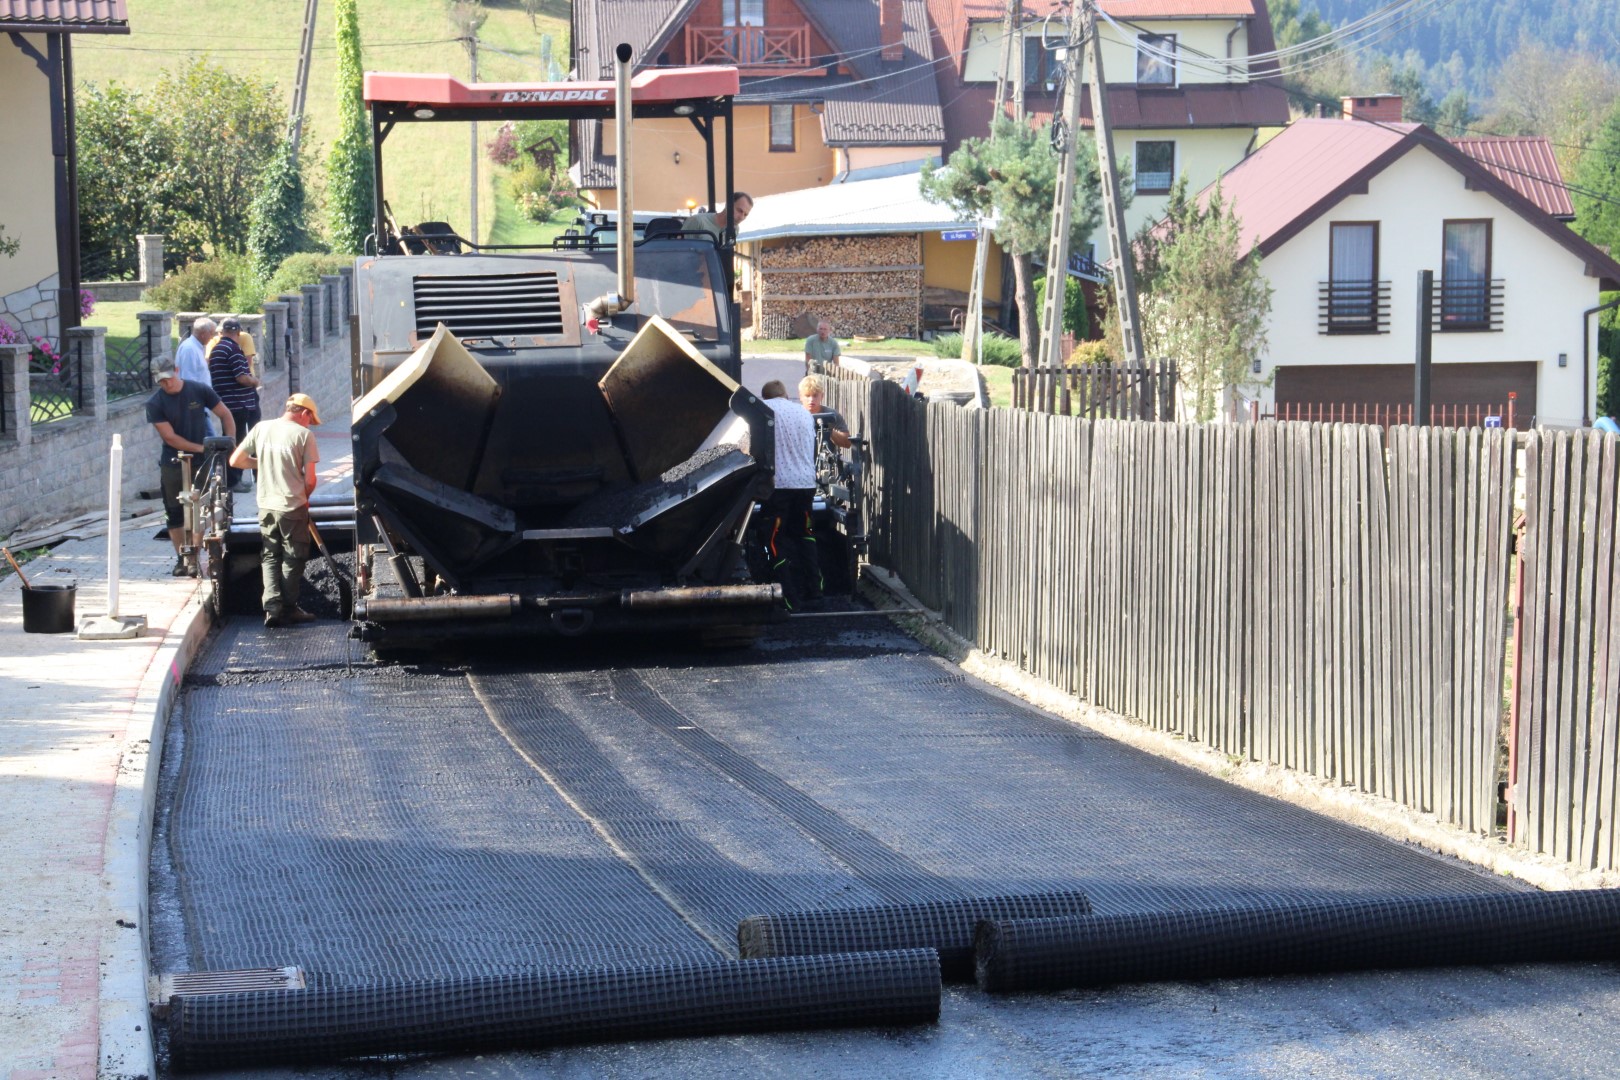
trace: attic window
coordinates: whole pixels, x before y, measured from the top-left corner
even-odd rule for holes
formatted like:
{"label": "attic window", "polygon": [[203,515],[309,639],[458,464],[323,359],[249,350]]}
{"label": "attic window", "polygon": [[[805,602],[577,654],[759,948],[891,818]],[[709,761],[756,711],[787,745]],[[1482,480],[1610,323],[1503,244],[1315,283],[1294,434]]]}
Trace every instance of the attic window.
{"label": "attic window", "polygon": [[1177,48],[1176,34],[1158,35],[1144,33],[1138,37],[1137,66],[1137,84],[1142,85],[1155,85],[1176,86],[1176,63],[1175,56]]}

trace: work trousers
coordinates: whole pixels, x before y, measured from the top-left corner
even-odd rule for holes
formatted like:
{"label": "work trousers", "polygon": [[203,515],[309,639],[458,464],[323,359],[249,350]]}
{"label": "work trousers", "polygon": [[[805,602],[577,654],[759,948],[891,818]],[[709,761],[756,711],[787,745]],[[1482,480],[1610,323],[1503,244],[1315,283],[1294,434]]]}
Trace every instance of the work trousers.
{"label": "work trousers", "polygon": [[823,580],[811,524],[811,512],[814,489],[778,489],[764,503],[765,545],[773,580],[782,586],[784,598],[790,610],[801,610],[807,602],[819,600],[823,591]]}
{"label": "work trousers", "polygon": [[310,515],[307,506],[292,511],[262,510],[259,521],[263,546],[261,561],[263,584],[263,606],[267,615],[277,617],[297,607],[303,572],[311,547]]}

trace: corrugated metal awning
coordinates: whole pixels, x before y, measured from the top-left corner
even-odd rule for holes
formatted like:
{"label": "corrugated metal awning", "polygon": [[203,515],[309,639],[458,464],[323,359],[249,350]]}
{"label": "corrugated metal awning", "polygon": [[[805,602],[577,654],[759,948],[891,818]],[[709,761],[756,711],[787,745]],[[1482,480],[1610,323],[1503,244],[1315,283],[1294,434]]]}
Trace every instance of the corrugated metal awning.
{"label": "corrugated metal awning", "polygon": [[0,0],[0,31],[129,33],[128,16],[125,0]]}

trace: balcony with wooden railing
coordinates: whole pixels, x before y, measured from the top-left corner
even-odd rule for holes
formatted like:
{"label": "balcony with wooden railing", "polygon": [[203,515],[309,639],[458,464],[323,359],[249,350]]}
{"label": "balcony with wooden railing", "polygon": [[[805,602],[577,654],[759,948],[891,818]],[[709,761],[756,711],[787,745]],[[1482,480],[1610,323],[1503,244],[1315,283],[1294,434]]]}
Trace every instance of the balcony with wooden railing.
{"label": "balcony with wooden railing", "polygon": [[685,28],[686,63],[694,65],[733,65],[747,72],[751,69],[766,69],[774,71],[811,68],[809,27],[689,26]]}

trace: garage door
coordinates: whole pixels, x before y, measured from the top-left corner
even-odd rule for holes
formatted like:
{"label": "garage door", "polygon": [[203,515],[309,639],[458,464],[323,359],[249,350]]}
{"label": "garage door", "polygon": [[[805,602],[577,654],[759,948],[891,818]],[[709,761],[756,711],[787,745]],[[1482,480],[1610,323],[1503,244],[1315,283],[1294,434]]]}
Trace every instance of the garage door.
{"label": "garage door", "polygon": [[[1413,397],[1414,368],[1412,364],[1278,367],[1275,377],[1275,401],[1280,405],[1409,405]],[[1505,407],[1510,393],[1516,393],[1515,415],[1518,428],[1529,429],[1536,413],[1536,362],[1509,363],[1439,364],[1432,367],[1431,396],[1436,406],[1459,405]]]}

